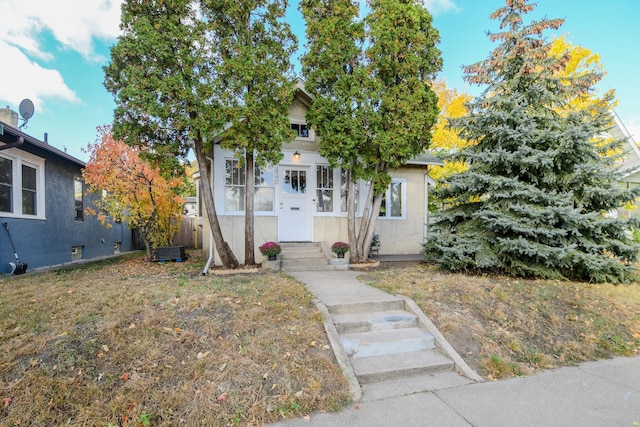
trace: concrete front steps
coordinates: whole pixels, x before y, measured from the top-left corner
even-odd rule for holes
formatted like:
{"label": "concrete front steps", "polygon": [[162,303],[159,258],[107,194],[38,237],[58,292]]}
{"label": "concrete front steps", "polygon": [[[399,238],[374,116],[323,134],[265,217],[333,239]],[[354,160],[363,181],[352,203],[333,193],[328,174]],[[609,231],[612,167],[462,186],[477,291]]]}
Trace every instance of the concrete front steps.
{"label": "concrete front steps", "polygon": [[469,372],[468,376],[457,362],[464,363],[412,300],[398,297],[392,300],[331,305],[327,307],[344,352],[361,388],[363,400],[375,400],[396,395],[446,388],[477,381],[482,379],[465,365]]}
{"label": "concrete front steps", "polygon": [[312,271],[335,270],[336,266],[332,265],[319,242],[296,242],[294,243],[280,243],[282,249],[279,257],[281,261],[281,269],[286,272],[301,271]]}

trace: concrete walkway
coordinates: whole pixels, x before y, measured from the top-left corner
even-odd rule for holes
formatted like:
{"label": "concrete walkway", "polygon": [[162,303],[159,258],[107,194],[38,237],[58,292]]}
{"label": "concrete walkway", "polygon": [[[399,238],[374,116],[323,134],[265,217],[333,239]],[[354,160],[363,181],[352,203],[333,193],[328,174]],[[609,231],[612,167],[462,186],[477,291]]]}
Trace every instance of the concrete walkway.
{"label": "concrete walkway", "polygon": [[[598,361],[549,371],[533,376],[492,382],[434,385],[390,397],[383,393],[380,398],[358,402],[338,413],[312,414],[309,420],[293,419],[272,424],[279,427],[352,426],[492,426],[640,426],[640,357]],[[307,286],[311,293],[328,306],[356,302],[366,295],[367,299],[387,299],[396,297],[361,283],[356,277],[362,273],[351,271],[330,272],[298,272],[292,275]]]}

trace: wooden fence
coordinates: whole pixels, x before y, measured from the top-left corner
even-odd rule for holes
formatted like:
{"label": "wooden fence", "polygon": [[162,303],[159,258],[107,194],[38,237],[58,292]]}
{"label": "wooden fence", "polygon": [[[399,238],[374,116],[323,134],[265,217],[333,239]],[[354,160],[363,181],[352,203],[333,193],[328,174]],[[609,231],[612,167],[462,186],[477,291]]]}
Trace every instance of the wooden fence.
{"label": "wooden fence", "polygon": [[[188,249],[197,248],[202,248],[202,227],[199,226],[197,222],[197,217],[184,217],[180,230],[174,239],[173,244],[175,246],[183,246]],[[144,245],[140,236],[138,230],[133,230],[133,245],[134,249],[144,249]]]}
{"label": "wooden fence", "polygon": [[183,246],[186,248],[202,248],[202,227],[199,226],[197,222],[197,217],[193,216],[194,217],[184,217],[181,228],[179,232],[174,239],[173,245],[178,246]]}

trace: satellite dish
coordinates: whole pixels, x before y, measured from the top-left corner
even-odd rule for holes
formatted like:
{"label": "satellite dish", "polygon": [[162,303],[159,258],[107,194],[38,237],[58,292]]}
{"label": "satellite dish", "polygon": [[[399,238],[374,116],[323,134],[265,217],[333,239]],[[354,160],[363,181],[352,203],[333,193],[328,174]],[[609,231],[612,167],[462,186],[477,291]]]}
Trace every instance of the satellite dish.
{"label": "satellite dish", "polygon": [[34,106],[33,102],[29,99],[23,99],[19,105],[19,112],[23,120],[27,121],[33,116],[34,112]]}

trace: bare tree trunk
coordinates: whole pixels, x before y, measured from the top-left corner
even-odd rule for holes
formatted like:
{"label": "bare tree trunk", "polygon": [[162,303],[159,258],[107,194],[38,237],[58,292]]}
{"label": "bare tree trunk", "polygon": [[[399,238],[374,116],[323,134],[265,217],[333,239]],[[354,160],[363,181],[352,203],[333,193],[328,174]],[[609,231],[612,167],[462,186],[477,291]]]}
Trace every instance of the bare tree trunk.
{"label": "bare tree trunk", "polygon": [[246,170],[245,189],[246,187],[245,196],[245,265],[255,265],[254,246],[254,207],[255,175],[254,156],[252,150],[246,150],[245,155],[245,164]]}
{"label": "bare tree trunk", "polygon": [[213,193],[210,182],[209,171],[206,157],[203,151],[203,142],[201,136],[199,135],[194,141],[194,149],[200,169],[202,196],[206,209],[210,226],[214,237],[214,242],[220,258],[225,268],[235,269],[239,267],[239,264],[231,249],[223,237],[216,211],[213,198]]}
{"label": "bare tree trunk", "polygon": [[[349,186],[348,205],[348,230],[351,249],[351,255],[350,257],[353,262],[366,262],[377,222],[382,201],[383,195],[375,195],[375,191],[373,183],[370,184],[367,195],[359,228],[357,234],[355,230],[355,183],[350,182]],[[353,192],[353,200],[351,199]]]}

